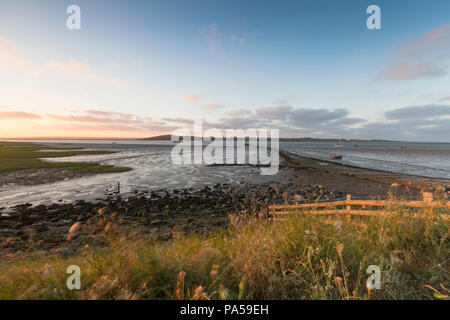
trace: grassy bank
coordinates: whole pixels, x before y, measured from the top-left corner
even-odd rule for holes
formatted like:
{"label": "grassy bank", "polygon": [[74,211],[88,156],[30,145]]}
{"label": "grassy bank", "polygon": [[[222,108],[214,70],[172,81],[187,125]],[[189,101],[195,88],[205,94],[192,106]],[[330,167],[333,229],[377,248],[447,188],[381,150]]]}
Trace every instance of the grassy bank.
{"label": "grassy bank", "polygon": [[[282,222],[256,221],[244,224],[231,223],[230,229],[217,231],[207,236],[173,234],[173,239],[168,241],[154,241],[141,236],[123,234],[119,225],[110,225],[102,236],[102,246],[88,245],[75,256],[64,258],[58,255],[50,256],[36,253],[26,257],[18,257],[0,261],[0,299],[224,299],[444,299],[449,293],[450,281],[449,222],[443,221],[434,209],[424,209],[427,214],[426,219],[413,219],[406,209],[396,208],[389,217],[331,218],[301,214]],[[69,291],[66,286],[66,270],[69,265],[77,265],[81,268],[82,290]],[[366,287],[368,265],[378,265],[381,270],[382,289],[369,291]]]}
{"label": "grassy bank", "polygon": [[108,151],[86,150],[71,148],[51,148],[47,146],[30,143],[10,142],[4,142],[0,141],[0,184],[11,183],[36,184],[50,182],[87,174],[119,172],[127,171],[132,169],[125,167],[116,167],[108,165],[104,165],[94,162],[47,162],[40,159],[44,158],[53,158],[66,157],[80,155],[89,155],[108,154],[113,152]]}

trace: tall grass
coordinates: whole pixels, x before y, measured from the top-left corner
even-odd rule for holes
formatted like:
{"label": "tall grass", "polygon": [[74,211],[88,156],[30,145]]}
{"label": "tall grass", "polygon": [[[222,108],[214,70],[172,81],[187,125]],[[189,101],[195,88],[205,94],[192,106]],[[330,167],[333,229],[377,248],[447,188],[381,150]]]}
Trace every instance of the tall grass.
{"label": "tall grass", "polygon": [[[170,241],[162,242],[140,239],[129,239],[117,226],[106,234],[107,244],[103,247],[86,246],[77,256],[67,258],[38,254],[0,262],[0,299],[419,299],[448,298],[450,278],[449,271],[449,222],[443,220],[431,209],[425,209],[427,217],[423,219],[413,219],[404,209],[398,209],[387,217],[323,217],[304,214],[293,216],[282,222],[253,221],[245,224],[232,223],[227,230],[218,230],[210,236],[193,235],[183,236],[177,235]],[[82,289],[70,291],[66,288],[67,266],[75,264],[82,269]],[[369,275],[365,273],[369,264],[381,267],[381,290],[368,290],[366,282]]]}

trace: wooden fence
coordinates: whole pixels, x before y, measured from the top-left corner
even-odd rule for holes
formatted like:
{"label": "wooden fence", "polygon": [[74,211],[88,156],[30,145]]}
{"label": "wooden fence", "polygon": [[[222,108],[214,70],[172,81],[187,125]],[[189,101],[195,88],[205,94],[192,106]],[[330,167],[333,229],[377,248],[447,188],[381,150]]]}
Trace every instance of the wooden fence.
{"label": "wooden fence", "polygon": [[[424,194],[424,201],[400,201],[378,200],[352,200],[351,195],[347,195],[347,199],[342,201],[312,203],[292,205],[277,205],[269,206],[269,218],[273,220],[284,220],[288,215],[295,214],[333,215],[360,216],[381,216],[390,215],[386,208],[394,206],[397,207],[420,208],[438,208],[449,209],[444,211],[450,213],[450,202],[435,202],[428,194]],[[445,220],[450,220],[450,214],[444,213],[440,216]],[[418,214],[414,214],[413,217],[420,218],[424,216]]]}

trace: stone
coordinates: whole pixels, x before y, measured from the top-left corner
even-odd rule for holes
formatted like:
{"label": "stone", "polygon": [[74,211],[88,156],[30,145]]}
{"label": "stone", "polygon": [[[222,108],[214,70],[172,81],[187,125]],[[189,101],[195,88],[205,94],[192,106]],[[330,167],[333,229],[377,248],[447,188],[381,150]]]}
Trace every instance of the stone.
{"label": "stone", "polygon": [[113,228],[113,224],[110,222],[109,221],[106,225],[104,230],[106,231],[104,232],[108,232]]}
{"label": "stone", "polygon": [[75,233],[70,233],[67,238],[68,243],[69,242],[73,240],[79,236],[79,233],[77,232],[73,232]]}
{"label": "stone", "polygon": [[68,233],[70,234],[68,235],[79,232],[81,230],[82,224],[79,222],[77,222],[73,224],[70,228]]}
{"label": "stone", "polygon": [[98,214],[101,215],[105,214],[107,212],[108,208],[106,205],[105,207],[103,207],[98,210]]}

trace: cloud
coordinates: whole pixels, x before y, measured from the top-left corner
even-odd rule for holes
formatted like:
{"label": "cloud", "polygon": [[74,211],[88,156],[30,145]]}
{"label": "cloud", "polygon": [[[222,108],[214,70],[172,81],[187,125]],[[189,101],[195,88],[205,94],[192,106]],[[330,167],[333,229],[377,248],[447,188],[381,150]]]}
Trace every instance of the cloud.
{"label": "cloud", "polygon": [[230,110],[226,112],[225,111],[225,115],[233,117],[239,116],[244,117],[252,115],[254,113],[250,110],[246,109],[238,109],[234,110]]}
{"label": "cloud", "polygon": [[224,107],[223,106],[223,105],[218,104],[214,103],[208,103],[210,104],[206,104],[199,107],[202,109],[212,111],[212,110],[216,110]]}
{"label": "cloud", "polygon": [[365,124],[359,128],[355,129],[354,134],[367,139],[407,140],[408,141],[426,141],[449,142],[450,114],[450,106],[446,105],[423,105],[421,106],[411,106],[403,107],[388,111],[384,113],[384,119],[374,122]]}
{"label": "cloud", "polygon": [[20,119],[23,120],[27,119],[32,120],[41,119],[40,115],[25,112],[17,111],[0,111],[0,120],[16,120]]}
{"label": "cloud", "polygon": [[276,107],[267,107],[259,108],[256,112],[256,116],[264,119],[277,120],[285,120],[288,116],[293,108],[290,106],[278,106]]}
{"label": "cloud", "polygon": [[21,50],[11,41],[5,37],[0,36],[0,68],[9,70],[25,72],[33,76],[38,76],[39,72],[35,71],[33,66],[24,56]]}
{"label": "cloud", "polygon": [[56,129],[71,130],[89,131],[106,132],[112,132],[113,135],[116,136],[121,132],[134,132],[143,134],[154,133],[165,133],[170,132],[178,128],[174,126],[158,125],[134,126],[121,125],[117,124],[96,124],[94,125],[78,123],[71,123],[69,124],[58,124],[51,127]]}
{"label": "cloud", "polygon": [[445,63],[450,57],[449,53],[450,45],[450,25],[445,24],[422,34],[410,40],[401,43],[391,55],[388,67],[380,73],[378,79],[396,81],[411,80],[423,78],[436,78],[445,76],[448,72]]}
{"label": "cloud", "polygon": [[94,115],[98,116],[102,116],[114,118],[131,119],[136,117],[136,115],[129,113],[113,112],[109,111],[97,110],[89,109],[82,111],[85,113]]}
{"label": "cloud", "polygon": [[155,121],[148,117],[143,117],[131,114],[125,113],[115,112],[111,112],[99,110],[86,110],[81,113],[83,114],[68,115],[64,115],[48,114],[47,117],[53,120],[61,121],[74,122],[86,123],[99,124],[117,124],[138,126],[159,125],[163,125],[163,122]]}
{"label": "cloud", "polygon": [[82,135],[88,132],[101,132],[106,133],[110,136],[120,136],[121,132],[125,134],[133,132],[141,136],[160,134],[167,134],[180,127],[174,125],[170,125],[163,121],[153,119],[149,117],[145,117],[129,113],[116,112],[92,109],[81,111],[67,115],[51,114],[46,115],[47,119],[51,120],[53,124],[51,128],[66,131],[78,131],[83,132]]}
{"label": "cloud", "polygon": [[333,125],[354,124],[363,121],[363,119],[357,118],[347,118],[348,112],[345,108],[329,109],[317,109],[297,108],[287,105],[282,105],[282,106],[258,108],[255,113],[257,118],[280,121],[290,125],[303,128],[308,127],[329,124],[334,121]]}
{"label": "cloud", "polygon": [[418,63],[414,64],[406,63],[395,65],[388,68],[383,76],[384,79],[391,80],[408,80],[422,78],[436,78],[440,77],[445,76],[447,72],[443,66],[439,66],[428,63]]}
{"label": "cloud", "polygon": [[426,119],[444,116],[450,116],[450,106],[446,105],[425,105],[423,106],[410,106],[396,109],[391,111],[385,112],[385,117],[390,120],[415,119]]}
{"label": "cloud", "polygon": [[395,59],[399,58],[400,59],[408,58],[412,57],[417,58],[421,58],[430,55],[434,55],[437,53],[446,52],[447,49],[450,48],[450,24],[444,24],[420,35],[408,41],[401,43],[397,51],[393,53],[392,58]]}
{"label": "cloud", "polygon": [[343,108],[338,108],[336,109],[297,109],[292,112],[291,117],[291,122],[297,124],[304,126],[309,126],[312,124],[323,124],[331,121],[345,118],[348,114],[348,110]]}
{"label": "cloud", "polygon": [[113,77],[109,77],[94,71],[87,65],[80,61],[73,59],[69,59],[67,63],[63,63],[56,61],[51,61],[47,63],[44,67],[44,69],[49,70],[55,72],[61,76],[66,78],[75,79],[90,79],[102,84],[104,84],[116,88],[121,88],[126,86],[128,84],[126,82]]}
{"label": "cloud", "polygon": [[[239,109],[227,111],[226,116],[213,121],[203,120],[203,128],[233,129],[265,128],[280,129],[281,137],[303,137],[307,136],[325,138],[383,139],[391,140],[420,141],[449,141],[450,115],[450,105],[430,105],[406,106],[386,111],[381,119],[371,123],[359,117],[351,117],[347,108],[299,108],[283,105],[272,107],[265,107],[257,109],[253,112],[247,109]],[[57,129],[61,132],[78,132],[82,135],[87,135],[91,132],[96,135],[120,136],[122,131],[124,136],[143,136],[161,134],[169,134],[177,128],[186,128],[191,131],[195,119],[178,117],[157,119],[124,112],[108,111],[97,109],[87,109],[83,111],[73,111],[68,114],[51,114],[44,116],[8,109],[0,108],[0,120],[14,120],[15,125],[22,120],[39,120],[46,121],[45,128]]]}
{"label": "cloud", "polygon": [[197,94],[186,94],[181,97],[182,99],[183,100],[191,102],[197,102],[201,100],[201,97]]}
{"label": "cloud", "polygon": [[194,121],[194,119],[186,118],[162,118],[161,120],[163,121],[175,123],[185,125],[193,125]]}

